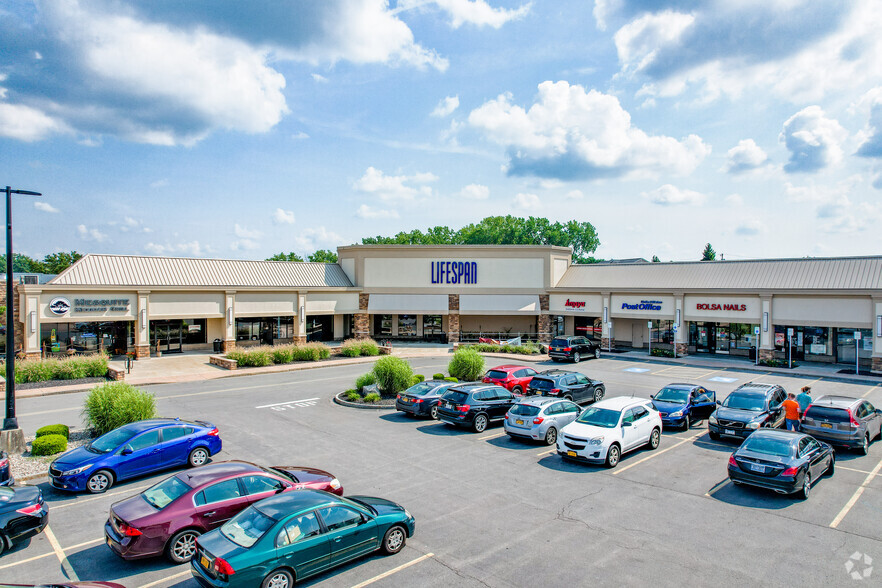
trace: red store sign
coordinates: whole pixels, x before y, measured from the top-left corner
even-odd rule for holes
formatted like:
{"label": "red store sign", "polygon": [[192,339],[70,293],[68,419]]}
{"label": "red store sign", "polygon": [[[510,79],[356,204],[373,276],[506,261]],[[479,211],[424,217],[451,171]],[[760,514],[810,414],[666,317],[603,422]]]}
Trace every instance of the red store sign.
{"label": "red store sign", "polygon": [[712,303],[696,303],[696,310],[715,311],[727,311],[744,312],[748,309],[746,304],[730,304],[726,303],[722,304]]}
{"label": "red store sign", "polygon": [[571,301],[568,298],[563,306],[575,309],[584,309],[587,304],[583,301]]}

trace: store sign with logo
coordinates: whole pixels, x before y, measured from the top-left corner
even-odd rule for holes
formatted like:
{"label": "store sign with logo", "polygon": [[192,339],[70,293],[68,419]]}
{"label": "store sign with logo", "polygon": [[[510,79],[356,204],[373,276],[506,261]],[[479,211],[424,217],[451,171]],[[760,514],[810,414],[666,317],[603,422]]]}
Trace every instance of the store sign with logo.
{"label": "store sign with logo", "polygon": [[63,297],[56,297],[50,301],[48,308],[52,313],[56,315],[61,316],[65,315],[71,308],[70,302],[67,298]]}
{"label": "store sign with logo", "polygon": [[661,311],[663,302],[656,300],[642,300],[638,303],[629,304],[628,302],[622,302],[621,306],[621,310]]}
{"label": "store sign with logo", "polygon": [[696,310],[711,311],[724,311],[747,312],[747,304],[715,303],[696,303],[695,307]]}
{"label": "store sign with logo", "polygon": [[477,284],[477,262],[471,261],[432,261],[430,264],[430,279],[432,284]]}
{"label": "store sign with logo", "polygon": [[130,302],[128,298],[122,299],[106,299],[104,298],[98,299],[79,298],[74,300],[73,310],[76,312],[98,312],[117,311],[124,312],[128,311]]}
{"label": "store sign with logo", "polygon": [[586,301],[575,301],[568,299],[564,302],[564,307],[575,310],[585,310],[586,305]]}

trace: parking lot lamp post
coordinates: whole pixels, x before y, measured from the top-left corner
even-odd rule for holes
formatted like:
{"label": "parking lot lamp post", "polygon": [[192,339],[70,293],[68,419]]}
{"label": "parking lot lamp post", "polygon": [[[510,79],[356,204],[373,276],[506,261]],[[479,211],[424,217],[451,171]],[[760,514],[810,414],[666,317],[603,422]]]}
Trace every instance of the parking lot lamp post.
{"label": "parking lot lamp post", "polygon": [[41,193],[23,190],[14,190],[9,186],[5,186],[6,200],[6,219],[7,223],[6,240],[6,364],[6,416],[4,420],[2,435],[0,439],[0,449],[9,450],[16,450],[18,444],[16,440],[20,438],[21,450],[24,446],[24,440],[15,415],[15,360],[14,337],[15,326],[12,317],[14,316],[13,267],[12,228],[12,194],[36,196],[41,196]]}

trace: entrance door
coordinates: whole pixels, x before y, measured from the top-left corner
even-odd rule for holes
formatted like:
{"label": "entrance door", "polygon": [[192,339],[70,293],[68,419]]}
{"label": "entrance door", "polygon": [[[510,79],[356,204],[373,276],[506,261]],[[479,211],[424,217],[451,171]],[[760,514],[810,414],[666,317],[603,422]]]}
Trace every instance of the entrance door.
{"label": "entrance door", "polygon": [[644,347],[645,329],[643,321],[638,321],[632,324],[632,347],[640,349]]}
{"label": "entrance door", "polygon": [[729,354],[729,325],[716,325],[714,329],[714,339],[715,343],[713,347],[715,352],[718,353]]}
{"label": "entrance door", "polygon": [[182,337],[183,329],[181,320],[171,320],[167,321],[151,321],[151,345],[155,347],[158,344],[160,352],[169,353],[182,352]]}

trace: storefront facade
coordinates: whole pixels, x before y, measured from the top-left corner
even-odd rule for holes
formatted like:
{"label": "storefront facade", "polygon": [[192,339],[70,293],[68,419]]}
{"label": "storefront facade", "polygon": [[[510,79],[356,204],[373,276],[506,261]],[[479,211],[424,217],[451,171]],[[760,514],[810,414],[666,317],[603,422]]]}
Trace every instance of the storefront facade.
{"label": "storefront facade", "polygon": [[559,334],[587,335],[619,348],[676,347],[678,354],[700,353],[855,364],[882,372],[882,257],[699,262],[571,265],[570,249],[547,246],[406,246],[362,245],[338,248],[339,263],[329,264],[89,255],[46,284],[17,285],[22,351],[31,356],[44,352],[133,351],[142,356],[158,350],[164,353],[209,348],[219,339],[224,347],[366,337],[408,341],[475,341],[481,338],[546,341]]}

